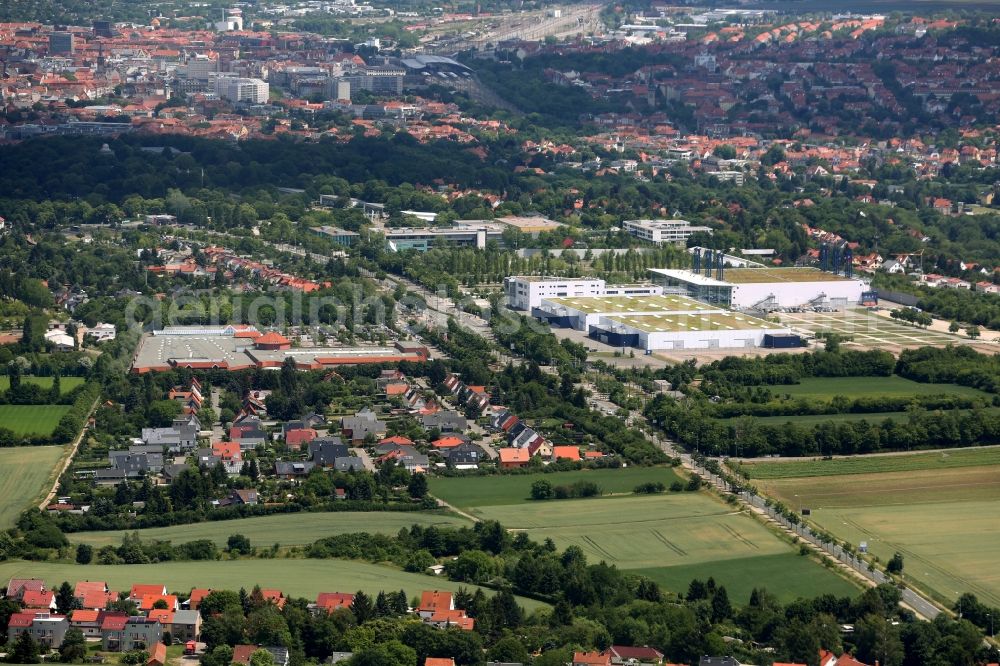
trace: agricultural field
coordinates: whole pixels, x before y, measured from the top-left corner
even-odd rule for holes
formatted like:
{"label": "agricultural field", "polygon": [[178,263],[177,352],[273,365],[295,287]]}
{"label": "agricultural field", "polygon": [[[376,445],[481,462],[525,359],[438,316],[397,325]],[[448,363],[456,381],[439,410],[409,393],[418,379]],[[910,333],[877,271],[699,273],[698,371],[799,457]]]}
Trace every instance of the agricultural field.
{"label": "agricultural field", "polygon": [[820,593],[817,589],[817,582],[821,581],[822,593],[853,597],[859,592],[853,583],[830,572],[826,572],[813,560],[794,553],[788,552],[779,554],[752,556],[729,562],[720,567],[718,561],[637,570],[633,572],[646,576],[660,584],[665,589],[685,591],[691,580],[696,579],[706,580],[710,577],[727,588],[728,595],[733,602],[741,605],[748,602],[752,591],[755,587],[767,587],[771,593],[778,592],[781,599],[788,601],[801,597],[810,598]]}
{"label": "agricultural field", "polygon": [[33,503],[41,501],[50,489],[55,479],[55,466],[66,450],[63,446],[33,446],[27,447],[0,448],[0,530],[11,527],[19,514]]}
{"label": "agricultural field", "polygon": [[865,474],[1000,465],[1000,446],[990,446],[907,454],[881,454],[823,459],[816,458],[797,460],[771,461],[744,461],[740,466],[753,480],[825,476],[835,476],[851,474]]}
{"label": "agricultural field", "polygon": [[980,397],[989,402],[993,400],[991,395],[977,389],[953,384],[922,383],[894,375],[887,377],[856,377],[806,378],[793,385],[777,385],[767,387],[776,395],[788,394],[794,398],[823,399],[829,400],[836,396],[845,396],[851,398],[866,398],[941,395],[954,395],[966,397]]}
{"label": "agricultural field", "polygon": [[499,505],[520,504],[530,502],[530,490],[533,483],[539,480],[547,480],[554,486],[571,484],[578,481],[590,481],[600,486],[605,494],[616,494],[631,493],[636,486],[648,482],[661,482],[668,487],[679,478],[673,469],[665,467],[634,467],[622,469],[588,470],[564,472],[495,476],[486,478],[473,476],[457,477],[438,477],[428,480],[431,494],[459,508],[478,514],[477,507]]}
{"label": "agricultural field", "polygon": [[[275,543],[285,546],[306,545],[324,537],[348,533],[363,532],[393,535],[412,525],[461,527],[472,523],[466,519],[450,515],[407,512],[326,512],[287,514],[191,524],[140,530],[139,535],[144,540],[167,540],[177,544],[206,538],[223,547],[229,536],[238,533],[247,537],[253,546],[268,547]],[[69,539],[75,543],[86,543],[99,548],[106,545],[119,545],[127,531],[100,531],[68,534]]]}
{"label": "agricultural field", "polygon": [[867,540],[869,551],[885,562],[897,551],[904,555],[904,577],[916,585],[933,591],[940,597],[953,601],[964,592],[973,592],[983,602],[993,606],[1000,606],[1000,569],[995,565],[1000,559],[1000,533],[996,529],[997,494],[991,501],[947,501],[860,507],[833,508],[813,511],[813,520],[824,529],[856,544]]}
{"label": "agricultural field", "polygon": [[[72,376],[60,377],[60,390],[61,394],[65,394],[84,383],[84,378]],[[49,376],[22,376],[21,382],[35,384],[44,389],[51,389],[53,382],[53,378]],[[6,375],[0,375],[0,392],[5,391],[9,389],[9,377]]]}
{"label": "agricultural field", "polygon": [[[786,601],[796,598],[806,590],[811,594],[850,594],[856,591],[852,584],[813,561],[795,554],[792,548],[755,520],[732,510],[729,506],[706,494],[685,492],[651,496],[637,496],[487,505],[478,507],[475,512],[483,518],[498,520],[510,529],[527,532],[534,540],[552,539],[560,549],[573,545],[580,547],[592,562],[604,561],[625,570],[640,572],[662,582],[675,591],[684,591],[692,578],[708,571],[717,581],[748,593],[753,586],[766,587]],[[785,568],[773,565],[770,557],[796,557],[801,584],[787,585]],[[689,576],[689,569],[698,573]]]}
{"label": "agricultural field", "polygon": [[[405,590],[410,598],[427,589],[456,590],[461,586],[474,591],[475,585],[451,582],[443,578],[404,572],[393,568],[368,563],[342,560],[286,559],[195,562],[173,562],[143,565],[82,565],[16,560],[0,562],[0,579],[7,580],[12,577],[33,577],[45,579],[51,587],[56,587],[63,581],[98,580],[107,582],[113,590],[129,589],[133,583],[163,583],[169,590],[188,593],[193,587],[238,590],[255,586],[281,589],[285,594],[314,600],[320,591],[352,592],[360,590],[373,595],[382,590],[391,591]],[[544,605],[538,601],[519,597],[518,602],[529,611]]]}
{"label": "agricultural field", "polygon": [[795,462],[768,462],[746,465],[760,491],[795,509],[809,507],[812,522],[840,539],[856,544],[866,541],[870,552],[885,561],[898,551],[904,555],[904,576],[909,582],[936,594],[939,598],[952,600],[966,591],[974,593],[987,604],[1000,605],[1000,573],[994,564],[1000,560],[1000,534],[996,529],[996,507],[1000,497],[1000,446],[971,449]]}
{"label": "agricultural field", "polygon": [[71,405],[0,405],[0,426],[8,429],[19,435],[46,436],[51,435],[62,418],[70,409]]}

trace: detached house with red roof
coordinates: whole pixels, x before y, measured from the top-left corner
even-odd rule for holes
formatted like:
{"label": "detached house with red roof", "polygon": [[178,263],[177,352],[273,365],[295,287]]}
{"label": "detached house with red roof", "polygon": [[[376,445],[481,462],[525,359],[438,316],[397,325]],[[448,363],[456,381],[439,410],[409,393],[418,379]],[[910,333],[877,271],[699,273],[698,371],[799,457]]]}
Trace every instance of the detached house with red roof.
{"label": "detached house with red roof", "polygon": [[571,666],[611,666],[611,657],[609,653],[589,652],[575,652],[572,659]]}
{"label": "detached house with red roof", "polygon": [[605,652],[611,657],[611,664],[615,666],[629,664],[641,664],[661,666],[664,660],[664,655],[654,648],[646,646],[637,647],[629,646],[613,646]]}
{"label": "detached house with red roof", "polygon": [[131,589],[128,599],[137,605],[142,603],[144,597],[150,595],[155,595],[162,596],[167,594],[167,590],[164,585],[148,584],[134,584]]}
{"label": "detached house with red roof", "polygon": [[74,591],[74,598],[79,607],[83,609],[98,610],[102,610],[106,608],[109,603],[116,600],[117,596],[108,587],[105,581],[84,581],[82,582],[77,582]]}
{"label": "detached house with red roof", "polygon": [[315,604],[316,611],[322,610],[328,613],[341,609],[349,609],[354,600],[354,594],[349,593],[331,592],[322,592],[318,594]]}
{"label": "detached house with red roof", "polygon": [[37,579],[23,579],[13,578],[9,580],[6,590],[6,598],[20,601],[26,591],[42,591],[46,589],[44,581]]}

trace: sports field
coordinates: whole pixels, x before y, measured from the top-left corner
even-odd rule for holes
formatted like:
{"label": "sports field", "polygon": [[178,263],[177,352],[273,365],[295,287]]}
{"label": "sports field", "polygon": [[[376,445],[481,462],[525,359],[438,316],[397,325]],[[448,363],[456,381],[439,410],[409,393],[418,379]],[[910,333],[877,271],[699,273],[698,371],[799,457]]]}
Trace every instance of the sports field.
{"label": "sports field", "polygon": [[0,427],[6,428],[18,435],[27,435],[46,436],[51,435],[61,419],[70,409],[70,405],[0,405]]}
{"label": "sports field", "polygon": [[862,347],[895,350],[911,347],[931,345],[958,344],[969,341],[959,336],[937,331],[921,329],[892,320],[861,309],[849,309],[841,312],[825,313],[806,312],[800,313],[775,313],[780,319],[782,323],[795,329],[813,334],[820,332],[834,332],[851,338],[854,344]]}
{"label": "sports field", "polygon": [[[469,520],[456,516],[409,512],[326,512],[322,513],[302,513],[246,518],[237,520],[218,521],[139,530],[142,540],[169,540],[176,544],[197,540],[208,539],[224,547],[229,536],[237,533],[246,536],[254,546],[268,547],[277,542],[284,546],[310,544],[323,537],[356,532],[363,532],[396,535],[400,529],[415,525],[459,526],[472,525]],[[97,547],[120,544],[126,531],[103,531],[68,534],[69,539],[75,543],[87,543]]]}
{"label": "sports field", "polygon": [[850,583],[805,557],[798,569],[802,584],[787,586],[783,568],[773,566],[770,557],[797,556],[790,545],[782,541],[754,519],[736,512],[729,506],[705,494],[684,492],[657,496],[638,496],[583,500],[552,501],[481,506],[475,512],[484,518],[498,520],[510,529],[525,531],[536,541],[552,538],[559,549],[572,545],[579,546],[593,563],[604,561],[625,570],[635,570],[669,584],[670,589],[683,591],[690,581],[690,569],[733,586],[765,587],[786,601],[803,594],[814,595],[825,593],[850,594],[856,591]]}
{"label": "sports field", "polygon": [[[189,592],[194,587],[237,590],[255,586],[280,589],[287,595],[314,600],[319,592],[352,592],[360,590],[373,595],[382,590],[391,591],[405,590],[410,598],[427,589],[457,590],[461,586],[473,591],[477,586],[451,582],[443,578],[404,572],[380,565],[344,560],[275,559],[199,562],[175,562],[141,565],[82,565],[16,560],[0,562],[0,579],[7,581],[12,577],[34,577],[43,579],[55,588],[63,581],[97,580],[107,582],[113,590],[129,589],[135,583],[162,583],[171,591]],[[529,611],[545,604],[519,596],[518,602]]]}
{"label": "sports field", "polygon": [[855,377],[807,378],[794,385],[776,385],[767,387],[776,395],[788,394],[794,398],[829,399],[839,395],[851,398],[892,397],[935,395],[953,395],[971,397],[980,397],[991,402],[992,397],[979,389],[952,384],[921,383],[894,375],[887,377]]}
{"label": "sports field", "polygon": [[41,501],[54,483],[56,464],[65,452],[65,446],[33,446],[28,447],[0,448],[0,530],[11,527],[19,514],[33,503]]}
{"label": "sports field", "polygon": [[[462,477],[436,477],[429,480],[430,493],[452,505],[479,515],[477,507],[497,505],[519,504],[529,502],[536,503],[529,498],[532,484],[539,480],[549,481],[553,486],[566,485],[579,481],[590,481],[599,485],[606,494],[631,493],[637,485],[648,482],[661,482],[668,487],[679,478],[670,467],[632,467],[623,469],[585,470],[578,471],[483,477],[468,476]],[[567,500],[549,500],[549,504]]]}
{"label": "sports field", "polygon": [[[60,378],[60,393],[64,394],[83,384],[84,380],[82,377],[69,376]],[[51,377],[22,376],[21,381],[24,383],[30,383],[38,385],[44,389],[50,389],[54,379]],[[3,374],[0,378],[0,391],[6,391],[9,387],[9,377]]]}
{"label": "sports field", "polygon": [[826,461],[776,462],[747,465],[759,489],[794,509],[811,508],[811,521],[827,531],[856,545],[865,540],[871,552],[885,562],[896,550],[904,555],[904,575],[910,582],[950,600],[969,590],[991,605],[1000,604],[1000,533],[997,529],[996,507],[1000,497],[1000,446],[971,449],[903,455],[868,456]]}

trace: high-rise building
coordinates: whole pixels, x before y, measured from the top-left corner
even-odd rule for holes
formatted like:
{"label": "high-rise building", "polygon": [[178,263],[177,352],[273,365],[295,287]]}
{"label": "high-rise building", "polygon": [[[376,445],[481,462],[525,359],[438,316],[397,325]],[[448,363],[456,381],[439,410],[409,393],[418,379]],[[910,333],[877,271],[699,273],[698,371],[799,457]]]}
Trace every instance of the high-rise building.
{"label": "high-rise building", "polygon": [[217,76],[214,82],[215,93],[221,98],[234,102],[247,102],[259,104],[267,103],[269,96],[269,84],[261,79],[226,76]]}
{"label": "high-rise building", "polygon": [[52,32],[49,37],[49,50],[50,54],[71,54],[75,52],[74,38],[73,34],[69,32]]}
{"label": "high-rise building", "polygon": [[98,37],[113,38],[116,34],[113,26],[110,21],[102,20],[97,20],[93,22],[92,27],[94,35]]}

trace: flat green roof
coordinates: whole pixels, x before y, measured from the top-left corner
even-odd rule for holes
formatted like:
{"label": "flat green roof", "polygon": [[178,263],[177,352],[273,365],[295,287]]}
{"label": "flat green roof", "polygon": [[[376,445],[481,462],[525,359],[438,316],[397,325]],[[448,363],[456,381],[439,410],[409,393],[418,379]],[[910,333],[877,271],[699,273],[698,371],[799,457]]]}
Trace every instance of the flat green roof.
{"label": "flat green roof", "polygon": [[791,267],[787,268],[746,268],[724,269],[723,281],[735,284],[754,283],[783,282],[818,282],[843,281],[851,279],[844,276],[822,271],[816,268],[804,267]]}
{"label": "flat green roof", "polygon": [[645,295],[638,296],[565,297],[549,298],[542,299],[556,305],[580,311],[586,314],[608,314],[638,312],[709,312],[721,309],[681,295]]}
{"label": "flat green roof", "polygon": [[766,329],[780,329],[788,327],[751,316],[729,312],[691,315],[681,314],[608,317],[610,321],[647,333],[670,332],[670,333],[683,332]]}

